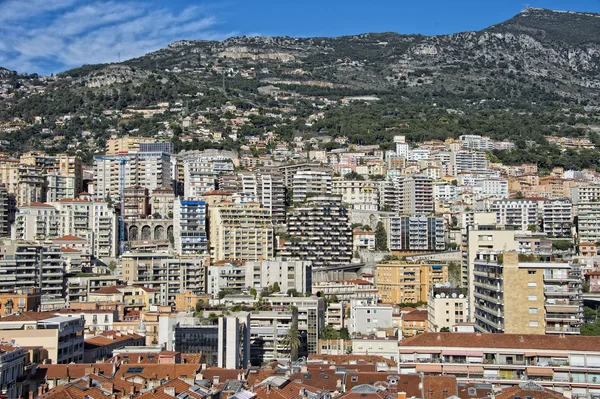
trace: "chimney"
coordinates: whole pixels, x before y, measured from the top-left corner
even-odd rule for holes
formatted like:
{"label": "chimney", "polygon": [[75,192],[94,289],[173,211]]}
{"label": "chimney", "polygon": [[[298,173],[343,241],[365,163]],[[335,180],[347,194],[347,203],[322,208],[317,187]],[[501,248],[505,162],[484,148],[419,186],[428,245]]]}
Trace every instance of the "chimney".
{"label": "chimney", "polygon": [[270,393],[270,389],[271,387],[269,382],[267,385],[267,387],[266,392],[268,396]]}
{"label": "chimney", "polygon": [[196,379],[199,380],[203,380],[204,378],[204,377],[202,373],[198,373],[196,376]]}
{"label": "chimney", "polygon": [[216,375],[215,377],[214,375],[213,381],[213,385],[218,385],[220,382],[220,376]]}
{"label": "chimney", "polygon": [[88,388],[91,388],[92,386],[92,381],[93,381],[92,379],[88,377],[87,381],[86,383]]}
{"label": "chimney", "polygon": [[28,399],[34,399],[34,393],[35,393],[34,391],[30,391],[28,394]]}
{"label": "chimney", "polygon": [[341,390],[342,388],[342,381],[341,379],[337,379],[336,384],[336,390]]}
{"label": "chimney", "polygon": [[397,399],[406,399],[407,397],[407,396],[406,392],[398,392],[397,397]]}
{"label": "chimney", "polygon": [[84,371],[84,375],[86,375],[93,374],[94,372],[94,367],[92,366],[90,367],[86,367]]}
{"label": "chimney", "polygon": [[176,394],[175,387],[168,386],[170,387],[164,387],[164,393],[167,395],[174,397],[176,397]]}
{"label": "chimney", "polygon": [[43,393],[43,387],[41,384],[38,388],[38,396],[41,396]]}
{"label": "chimney", "polygon": [[130,394],[132,397],[135,396],[135,386],[133,383],[130,388]]}

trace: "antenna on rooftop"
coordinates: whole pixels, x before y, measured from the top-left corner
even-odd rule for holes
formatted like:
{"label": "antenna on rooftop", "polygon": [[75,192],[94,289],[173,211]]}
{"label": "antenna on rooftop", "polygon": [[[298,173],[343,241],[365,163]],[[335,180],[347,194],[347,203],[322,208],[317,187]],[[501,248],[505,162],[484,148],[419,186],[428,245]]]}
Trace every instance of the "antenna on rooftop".
{"label": "antenna on rooftop", "polygon": [[118,52],[118,63],[120,63],[120,52]]}
{"label": "antenna on rooftop", "polygon": [[522,4],[525,6],[524,10],[526,10],[530,8],[530,4],[528,3],[524,3],[526,4]]}

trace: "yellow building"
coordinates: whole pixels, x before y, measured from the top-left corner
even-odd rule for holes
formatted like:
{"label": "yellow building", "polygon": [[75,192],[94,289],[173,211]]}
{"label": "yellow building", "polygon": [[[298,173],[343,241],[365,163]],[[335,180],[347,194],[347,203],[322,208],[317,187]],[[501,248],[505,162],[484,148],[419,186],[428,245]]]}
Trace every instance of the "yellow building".
{"label": "yellow building", "polygon": [[273,257],[274,249],[273,226],[269,208],[261,208],[258,203],[219,203],[209,209],[209,243],[213,261],[228,260],[261,260]]}
{"label": "yellow building", "polygon": [[434,265],[404,262],[405,261],[388,261],[377,265],[376,270],[376,282],[378,294],[383,302],[402,303],[407,303],[426,302],[430,288],[436,284],[442,284],[448,281],[448,265]]}
{"label": "yellow building", "polygon": [[156,142],[156,139],[148,137],[124,137],[120,138],[113,135],[107,142],[106,147],[106,156],[113,156],[123,152],[131,153],[135,153],[139,152],[140,144],[151,144]]}
{"label": "yellow building", "polygon": [[0,316],[10,315],[16,313],[20,313],[34,311],[38,311],[41,304],[41,292],[31,289],[24,290],[17,290],[16,292],[4,293],[0,293]]}
{"label": "yellow building", "polygon": [[204,304],[208,304],[208,301],[213,298],[211,295],[199,294],[189,290],[182,293],[176,294],[175,303],[175,311],[180,312],[186,312],[195,311],[197,302],[200,302]]}
{"label": "yellow building", "polygon": [[129,311],[135,310],[139,311],[144,310],[149,310],[151,305],[160,305],[161,303],[159,291],[146,287],[130,285],[123,285],[119,286],[109,286],[100,288],[88,294],[88,302],[98,302],[102,303],[109,302],[119,302],[124,303],[125,315]]}

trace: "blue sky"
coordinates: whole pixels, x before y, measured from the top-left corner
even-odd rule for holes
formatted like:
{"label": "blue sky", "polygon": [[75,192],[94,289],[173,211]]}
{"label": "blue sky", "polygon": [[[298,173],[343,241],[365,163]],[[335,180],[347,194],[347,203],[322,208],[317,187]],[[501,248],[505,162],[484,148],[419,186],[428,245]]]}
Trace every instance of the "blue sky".
{"label": "blue sky", "polygon": [[[139,56],[181,39],[221,39],[238,35],[337,36],[369,32],[419,33],[429,35],[478,30],[510,18],[524,8],[525,0],[256,0],[173,0],[169,1],[149,0],[109,0],[97,1],[75,0],[0,0],[0,66],[24,72],[46,74],[54,73],[85,64],[113,62]],[[600,0],[529,0],[531,6],[562,10],[600,12]]]}

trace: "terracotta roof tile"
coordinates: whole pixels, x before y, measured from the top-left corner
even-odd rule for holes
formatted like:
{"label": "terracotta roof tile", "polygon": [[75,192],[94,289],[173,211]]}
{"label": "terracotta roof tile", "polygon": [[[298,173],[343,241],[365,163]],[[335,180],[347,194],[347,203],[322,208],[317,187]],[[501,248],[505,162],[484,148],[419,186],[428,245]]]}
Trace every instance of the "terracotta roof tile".
{"label": "terracotta roof tile", "polygon": [[428,320],[428,311],[426,310],[415,310],[413,311],[408,313],[403,316],[403,320],[406,321],[424,321]]}
{"label": "terracotta roof tile", "polygon": [[[137,375],[148,380],[153,380],[168,379],[175,376],[183,378],[185,377],[194,378],[200,369],[200,365],[196,364],[145,364],[141,365],[137,364],[128,364],[126,365],[122,365],[116,374],[116,378],[129,378]],[[139,369],[128,373],[129,369]]]}
{"label": "terracotta roof tile", "polygon": [[511,334],[491,334],[469,333],[424,333],[401,341],[400,346],[405,347],[413,346],[433,348],[446,347],[487,348],[495,348],[556,350],[575,351],[598,351],[600,347],[600,337],[590,336],[574,336]]}
{"label": "terracotta roof tile", "polygon": [[66,235],[61,237],[53,239],[53,241],[87,241],[86,239],[72,235]]}

